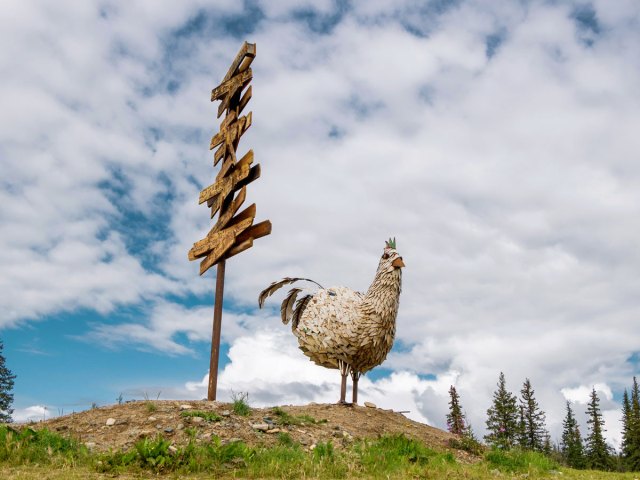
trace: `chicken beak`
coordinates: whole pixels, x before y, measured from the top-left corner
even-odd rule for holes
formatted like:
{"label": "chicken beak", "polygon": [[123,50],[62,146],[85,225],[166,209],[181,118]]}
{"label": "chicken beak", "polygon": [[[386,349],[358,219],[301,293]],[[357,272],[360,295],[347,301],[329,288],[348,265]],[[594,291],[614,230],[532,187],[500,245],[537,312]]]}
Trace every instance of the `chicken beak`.
{"label": "chicken beak", "polygon": [[394,260],[393,259],[392,265],[393,267],[400,268],[405,267],[405,265],[402,259],[402,257],[399,257]]}

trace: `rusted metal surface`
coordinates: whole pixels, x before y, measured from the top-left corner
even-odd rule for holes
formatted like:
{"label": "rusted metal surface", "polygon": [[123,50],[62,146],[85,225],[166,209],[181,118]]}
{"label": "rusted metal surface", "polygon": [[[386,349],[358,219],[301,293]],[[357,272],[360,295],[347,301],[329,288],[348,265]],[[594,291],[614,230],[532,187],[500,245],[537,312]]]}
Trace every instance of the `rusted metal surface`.
{"label": "rusted metal surface", "polygon": [[215,296],[214,314],[212,334],[212,339],[208,388],[208,393],[207,397],[209,401],[215,401],[217,392],[217,381],[221,332],[222,315],[224,287],[225,261],[218,262],[217,270]]}
{"label": "rusted metal surface", "polygon": [[253,225],[256,214],[256,204],[252,205],[238,213],[246,198],[246,186],[261,176],[260,165],[253,165],[254,155],[251,149],[238,160],[237,155],[238,144],[242,136],[252,124],[252,112],[240,116],[252,97],[252,89],[249,84],[254,76],[250,67],[256,54],[256,45],[245,42],[236,56],[222,81],[211,93],[211,101],[220,100],[217,113],[218,119],[226,110],[226,116],[221,122],[219,130],[211,139],[210,150],[215,149],[213,166],[220,164],[220,169],[213,183],[202,190],[199,196],[199,204],[206,203],[210,210],[211,219],[218,213],[218,220],[205,237],[194,243],[188,254],[189,260],[202,259],[200,265],[201,276],[214,265],[218,266],[217,271],[208,396],[208,400],[215,400],[216,396],[225,266],[227,259],[244,251],[252,246],[255,239],[268,235],[271,231],[271,224],[268,220]]}

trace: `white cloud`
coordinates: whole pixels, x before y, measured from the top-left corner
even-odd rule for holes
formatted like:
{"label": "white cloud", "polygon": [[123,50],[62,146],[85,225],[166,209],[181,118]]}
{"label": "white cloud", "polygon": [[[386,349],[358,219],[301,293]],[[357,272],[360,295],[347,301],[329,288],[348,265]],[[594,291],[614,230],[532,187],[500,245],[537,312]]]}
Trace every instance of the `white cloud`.
{"label": "white cloud", "polygon": [[598,393],[598,397],[608,400],[612,400],[613,394],[610,388],[607,384],[596,384],[590,387],[583,385],[573,388],[563,388],[561,391],[566,400],[572,403],[578,403],[584,405],[589,403],[591,394],[593,389]]}
{"label": "white cloud", "polygon": [[21,423],[32,422],[36,422],[48,419],[56,415],[52,415],[50,410],[47,406],[41,405],[34,405],[23,408],[19,408],[14,410],[12,417],[15,422]]}
{"label": "white cloud", "polygon": [[[229,351],[230,363],[219,373],[217,399],[228,402],[234,392],[248,392],[250,403],[255,406],[270,406],[283,404],[334,403],[339,399],[340,387],[340,375],[338,371],[323,368],[314,364],[298,350],[295,338],[287,331],[262,331],[237,338],[232,344]],[[382,408],[409,411],[406,415],[416,420],[443,426],[444,418],[441,414],[447,407],[449,386],[455,382],[455,372],[435,380],[423,380],[413,373],[398,370],[387,377],[371,381],[365,374],[359,382],[359,402],[370,401]],[[207,373],[200,381],[188,381],[184,387],[175,390],[165,389],[178,397],[203,398],[207,397],[208,379]],[[351,383],[349,379],[347,397],[351,396]]]}
{"label": "white cloud", "polygon": [[[239,349],[261,321],[275,330],[278,321],[270,310],[261,316],[253,313],[258,291],[284,275],[309,276],[326,285],[347,285],[363,291],[371,281],[384,238],[395,235],[406,263],[397,334],[409,351],[394,352],[386,365],[394,369],[399,401],[435,423],[442,415],[444,380],[456,370],[463,403],[479,431],[500,369],[515,386],[530,377],[550,422],[561,423],[566,395],[579,395],[581,386],[607,385],[610,393],[620,391],[638,369],[627,361],[640,342],[634,323],[639,314],[640,169],[636,157],[640,142],[634,128],[640,123],[638,6],[635,2],[593,3],[600,31],[590,47],[580,37],[571,4],[466,1],[444,12],[420,8],[415,2],[368,2],[356,5],[328,35],[312,34],[289,14],[307,2],[264,6],[267,16],[249,36],[259,45],[254,68],[253,126],[242,140],[242,149],[254,148],[263,177],[249,187],[249,201],[258,203],[258,219],[271,218],[274,233],[228,263],[225,299],[235,308],[225,312],[224,339]],[[211,310],[172,305],[164,295],[204,294],[213,288],[211,277],[197,278],[197,265],[186,262],[186,251],[211,227],[206,210],[196,203],[198,190],[214,178],[206,145],[217,124],[206,94],[225,70],[241,41],[213,29],[213,22],[194,34],[170,35],[202,12],[218,19],[238,12],[240,2],[228,2],[209,12],[202,2],[185,2],[160,10],[148,2],[110,3],[102,10],[92,3],[45,6],[33,1],[2,4],[0,66],[3,82],[0,99],[9,113],[0,120],[0,299],[3,327],[85,306],[106,314],[119,305],[151,302],[146,319],[95,328],[92,338],[111,344],[127,342],[173,354],[190,354],[190,346],[175,340],[182,331],[191,342],[208,341]],[[293,400],[333,397],[334,386],[320,374],[309,375],[318,382],[280,392],[262,383],[260,396],[271,391]],[[240,381],[248,368],[237,358],[228,374],[228,388]],[[501,44],[488,60],[485,37],[499,33]],[[437,374],[436,384],[426,383],[416,374]],[[384,380],[361,388],[373,396]],[[328,13],[335,4],[324,1],[316,9]],[[264,362],[279,354],[267,348]],[[179,83],[174,92],[168,88],[169,79]]]}

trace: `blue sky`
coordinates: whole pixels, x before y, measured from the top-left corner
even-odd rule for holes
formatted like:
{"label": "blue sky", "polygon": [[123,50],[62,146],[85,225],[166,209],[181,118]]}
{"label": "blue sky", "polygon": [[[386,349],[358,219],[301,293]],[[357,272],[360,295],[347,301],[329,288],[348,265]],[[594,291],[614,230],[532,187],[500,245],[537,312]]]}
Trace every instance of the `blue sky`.
{"label": "blue sky", "polygon": [[336,401],[339,375],[310,364],[279,319],[276,299],[258,311],[257,292],[282,276],[306,276],[326,285],[346,285],[361,291],[369,286],[386,238],[394,235],[406,263],[395,347],[384,365],[361,381],[361,399],[410,412],[411,417],[443,427],[449,385],[456,384],[471,422],[480,434],[499,372],[504,370],[510,390],[517,391],[529,377],[556,436],[568,399],[581,411],[592,385],[601,393],[610,441],[619,441],[619,395],[638,371],[640,169],[638,165],[640,110],[639,6],[633,1],[368,1],[185,1],[173,6],[140,0],[129,2],[4,2],[0,9],[0,61],[4,115],[0,116],[0,333],[9,367],[16,373],[15,416],[19,420],[72,411],[129,397],[196,398],[205,397],[214,286],[213,270],[202,278],[186,252],[211,227],[206,209],[197,204],[198,192],[215,178],[208,144],[219,123],[208,97],[244,40],[257,43],[252,99],[253,125],[241,141],[241,154],[252,147],[263,176],[249,186],[247,203],[257,202],[257,220],[271,219],[273,233],[227,264],[220,398],[228,399],[232,391],[247,391],[255,405]]}

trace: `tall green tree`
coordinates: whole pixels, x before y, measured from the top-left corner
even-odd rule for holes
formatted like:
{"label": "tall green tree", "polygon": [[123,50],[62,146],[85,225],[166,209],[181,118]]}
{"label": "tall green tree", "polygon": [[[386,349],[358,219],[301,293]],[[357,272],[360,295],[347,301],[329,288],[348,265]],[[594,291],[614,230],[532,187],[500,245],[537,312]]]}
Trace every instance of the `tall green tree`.
{"label": "tall green tree", "polygon": [[632,432],[632,426],[633,422],[631,410],[631,404],[627,390],[625,389],[623,394],[622,411],[622,430],[621,451],[621,455],[626,464],[627,462],[633,447]]}
{"label": "tall green tree", "polygon": [[520,404],[521,408],[521,441],[520,446],[523,448],[542,452],[545,448],[545,443],[547,435],[545,424],[545,413],[541,410],[535,397],[535,393],[528,378],[524,382],[521,392]]}
{"label": "tall green tree", "polygon": [[571,408],[570,402],[566,402],[567,412],[563,424],[563,430],[560,449],[563,458],[567,465],[573,468],[580,469],[585,467],[584,449],[582,440],[577,421]]}
{"label": "tall green tree", "polygon": [[452,433],[458,435],[463,435],[466,431],[466,426],[465,417],[460,404],[460,399],[455,387],[452,385],[449,390],[450,399],[449,404],[449,412],[446,417],[448,430]]}
{"label": "tall green tree", "polygon": [[12,422],[11,414],[14,412],[11,406],[13,402],[13,396],[12,392],[15,376],[6,366],[3,354],[3,343],[0,339],[0,422],[4,422],[7,423]]}
{"label": "tall green tree", "polygon": [[599,405],[600,401],[594,387],[590,395],[590,399],[586,413],[588,417],[587,423],[589,426],[589,434],[586,440],[586,456],[587,464],[591,469],[610,470],[613,465],[612,459],[610,453],[610,449],[606,443],[603,434],[606,430],[604,428],[604,423]]}
{"label": "tall green tree", "polygon": [[631,398],[629,399],[626,389],[623,398],[623,410],[622,453],[623,458],[626,469],[633,471],[640,471],[640,393],[637,378],[633,376],[633,383],[631,391]]}
{"label": "tall green tree", "polygon": [[507,391],[505,377],[502,371],[499,376],[498,389],[494,392],[492,405],[487,411],[487,419],[486,424],[488,433],[484,437],[488,444],[499,449],[510,449],[515,445],[518,439],[518,410],[516,397],[511,392]]}

